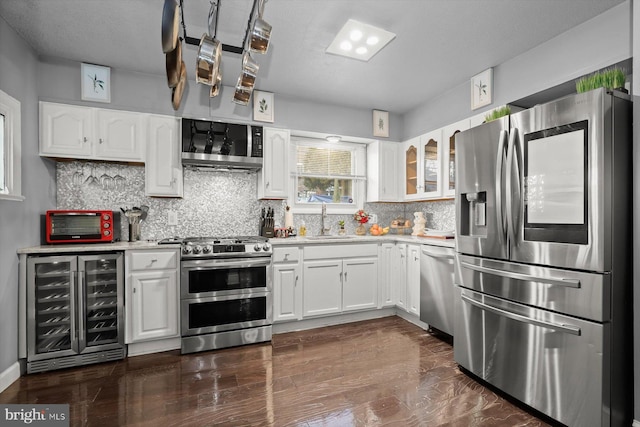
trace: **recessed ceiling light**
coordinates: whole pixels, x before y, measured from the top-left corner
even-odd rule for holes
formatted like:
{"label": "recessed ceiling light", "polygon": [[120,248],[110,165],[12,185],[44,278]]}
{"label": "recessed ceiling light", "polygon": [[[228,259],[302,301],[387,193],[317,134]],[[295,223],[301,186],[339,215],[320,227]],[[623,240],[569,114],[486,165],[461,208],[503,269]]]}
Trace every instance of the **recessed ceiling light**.
{"label": "recessed ceiling light", "polygon": [[340,44],[340,49],[344,50],[345,51],[350,51],[352,48],[352,44],[348,41],[342,41]]}
{"label": "recessed ceiling light", "polygon": [[338,33],[335,38],[326,50],[327,53],[339,55],[366,61],[370,59],[386,45],[395,38],[395,34],[371,25],[349,19]]}
{"label": "recessed ceiling light", "polygon": [[328,142],[335,143],[340,142],[342,138],[341,136],[337,135],[329,135],[325,138]]}

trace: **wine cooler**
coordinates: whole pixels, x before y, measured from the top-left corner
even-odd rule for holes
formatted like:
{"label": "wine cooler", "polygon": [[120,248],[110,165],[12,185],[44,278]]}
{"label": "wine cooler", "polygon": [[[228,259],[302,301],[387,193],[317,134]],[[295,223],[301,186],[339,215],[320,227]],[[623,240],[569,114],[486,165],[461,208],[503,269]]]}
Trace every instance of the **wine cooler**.
{"label": "wine cooler", "polygon": [[68,255],[37,257],[29,257],[27,264],[27,372],[32,373],[121,359],[125,357],[123,301],[123,256],[120,252],[106,254]]}

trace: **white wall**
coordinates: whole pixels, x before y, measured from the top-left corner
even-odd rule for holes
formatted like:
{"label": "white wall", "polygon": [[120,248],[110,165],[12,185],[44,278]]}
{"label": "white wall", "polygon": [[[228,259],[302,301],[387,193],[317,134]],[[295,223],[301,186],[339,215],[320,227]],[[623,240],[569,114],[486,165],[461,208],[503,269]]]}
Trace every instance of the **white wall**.
{"label": "white wall", "polygon": [[598,16],[504,63],[495,65],[493,74],[494,98],[491,105],[472,111],[470,107],[470,82],[466,81],[455,87],[447,90],[440,96],[429,100],[403,117],[404,124],[402,140],[406,140],[457,121],[520,99],[632,57],[631,22],[631,1],[627,1]]}
{"label": "white wall", "polygon": [[35,53],[8,25],[4,20],[0,17],[0,89],[7,93],[21,102],[22,166],[22,195],[27,198],[21,202],[0,200],[0,374],[18,361],[18,259],[16,253],[18,248],[36,245],[40,243],[39,215],[48,209],[55,207],[55,166],[53,162],[41,159],[38,155],[38,119],[37,76],[38,62]]}

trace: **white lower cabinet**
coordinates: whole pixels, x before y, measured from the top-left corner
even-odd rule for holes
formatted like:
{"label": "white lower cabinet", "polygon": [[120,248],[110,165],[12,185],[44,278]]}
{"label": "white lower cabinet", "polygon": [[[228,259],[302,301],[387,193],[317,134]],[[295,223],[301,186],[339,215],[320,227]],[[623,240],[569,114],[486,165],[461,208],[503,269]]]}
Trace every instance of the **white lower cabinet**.
{"label": "white lower cabinet", "polygon": [[303,317],[340,313],[342,305],[342,260],[316,260],[312,261],[305,261],[303,273],[304,277],[304,290]]}
{"label": "white lower cabinet", "polygon": [[367,258],[356,258],[343,261],[342,306],[342,311],[347,311],[377,308],[378,298],[377,257],[369,257]]}
{"label": "white lower cabinet", "polygon": [[126,325],[125,340],[127,344],[174,337],[179,336],[179,282],[178,277],[179,249],[152,249],[150,250],[136,250],[126,251],[125,270],[126,274],[125,289],[125,307]]}
{"label": "white lower cabinet", "polygon": [[276,322],[298,320],[302,319],[302,269],[300,264],[299,255],[300,250],[297,248],[286,247],[284,248],[274,248],[273,261],[273,321]]}
{"label": "white lower cabinet", "polygon": [[[377,244],[371,245],[363,244],[361,245],[343,245],[335,246],[327,245],[306,247],[304,252],[303,273],[303,317],[307,317],[332,314],[367,309],[378,308]],[[352,255],[359,254],[358,258]]]}
{"label": "white lower cabinet", "polygon": [[396,292],[396,306],[405,310],[408,311],[407,295],[407,244],[403,243],[399,243],[394,246],[392,264],[392,268],[394,280],[393,286]]}
{"label": "white lower cabinet", "polygon": [[395,276],[396,270],[394,267],[395,258],[394,257],[396,245],[393,243],[383,243],[379,246],[378,253],[378,273],[379,283],[378,292],[378,308],[389,307],[396,305],[396,294],[395,290],[397,277]]}
{"label": "white lower cabinet", "polygon": [[407,247],[407,272],[406,281],[407,283],[406,287],[407,293],[407,311],[412,314],[419,316],[420,314],[420,259],[421,255],[420,251],[421,247],[418,245],[409,244]]}

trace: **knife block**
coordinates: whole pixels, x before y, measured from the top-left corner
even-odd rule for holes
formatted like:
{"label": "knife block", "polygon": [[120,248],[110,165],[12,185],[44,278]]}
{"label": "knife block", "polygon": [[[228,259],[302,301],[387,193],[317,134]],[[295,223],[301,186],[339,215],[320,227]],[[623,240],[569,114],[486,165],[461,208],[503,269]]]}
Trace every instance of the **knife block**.
{"label": "knife block", "polygon": [[262,219],[260,222],[260,236],[268,238],[273,238],[274,236],[274,225],[272,221],[268,219]]}

